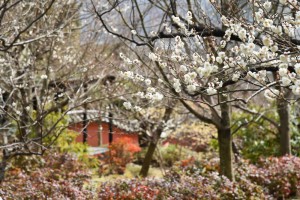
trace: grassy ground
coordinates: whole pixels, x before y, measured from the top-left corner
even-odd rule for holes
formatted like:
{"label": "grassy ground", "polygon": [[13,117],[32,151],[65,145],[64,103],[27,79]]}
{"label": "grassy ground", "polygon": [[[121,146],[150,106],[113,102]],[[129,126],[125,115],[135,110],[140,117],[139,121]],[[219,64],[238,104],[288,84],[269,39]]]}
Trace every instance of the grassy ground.
{"label": "grassy ground", "polygon": [[[116,174],[105,176],[100,177],[95,169],[94,174],[92,177],[92,179],[89,185],[90,186],[92,185],[96,187],[100,184],[104,182],[113,182],[117,180],[124,179],[130,179],[136,177],[138,177],[139,172],[142,166],[131,163],[127,164],[125,172],[123,175],[118,175]],[[158,168],[151,167],[149,171],[148,177],[150,177],[159,178],[163,176],[163,172]]]}

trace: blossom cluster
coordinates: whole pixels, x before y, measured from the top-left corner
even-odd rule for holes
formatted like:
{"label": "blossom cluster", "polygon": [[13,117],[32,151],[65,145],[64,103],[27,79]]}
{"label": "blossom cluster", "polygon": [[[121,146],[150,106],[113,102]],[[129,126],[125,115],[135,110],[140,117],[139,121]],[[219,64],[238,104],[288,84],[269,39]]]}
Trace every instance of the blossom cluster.
{"label": "blossom cluster", "polygon": [[[261,87],[267,100],[274,100],[281,95],[279,90],[273,88],[275,85],[290,89],[294,95],[300,95],[300,74],[299,53],[300,47],[297,42],[292,42],[298,39],[297,34],[300,24],[300,12],[297,1],[291,0],[280,0],[278,9],[280,8],[284,10],[283,14],[278,11],[271,2],[259,0],[254,2],[249,8],[245,9],[245,13],[253,13],[250,16],[246,14],[238,18],[231,16],[221,15],[220,18],[222,29],[224,36],[219,39],[212,40],[201,36],[201,32],[197,32],[192,28],[195,23],[191,10],[187,12],[184,19],[180,16],[170,16],[171,22],[175,24],[178,29],[174,31],[166,23],[162,26],[164,31],[169,34],[174,32],[174,38],[171,51],[162,50],[159,46],[147,55],[151,63],[156,63],[167,76],[165,77],[167,84],[163,84],[163,87],[167,86],[172,90],[179,95],[203,94],[208,95],[220,94],[221,90],[226,82],[234,83],[244,80]],[[145,77],[137,73],[130,71],[126,71],[121,74],[126,79],[142,83],[146,88],[144,94],[138,95],[153,102],[159,101],[163,99],[163,95],[156,90],[162,85],[151,86],[151,79]],[[140,64],[137,60],[133,61],[122,54],[120,56],[126,65],[131,65]],[[265,87],[272,81],[276,83],[269,87]],[[199,53],[199,47],[207,53]],[[137,34],[135,30],[131,33]]]}

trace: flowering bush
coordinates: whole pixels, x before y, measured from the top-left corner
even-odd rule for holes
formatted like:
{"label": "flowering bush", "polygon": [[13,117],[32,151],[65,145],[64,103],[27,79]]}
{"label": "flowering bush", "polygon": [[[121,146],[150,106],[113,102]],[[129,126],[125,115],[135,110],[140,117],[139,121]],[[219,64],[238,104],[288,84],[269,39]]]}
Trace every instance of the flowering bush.
{"label": "flowering bush", "polygon": [[1,186],[0,192],[0,196],[5,199],[46,199],[50,198],[55,199],[91,199],[93,196],[91,191],[84,189],[84,184],[90,177],[90,175],[85,167],[85,165],[77,161],[75,157],[65,153],[63,154],[51,152],[43,157],[44,162],[40,162],[39,166],[35,165],[29,172],[19,167],[13,167],[8,170],[6,178]]}
{"label": "flowering bush", "polygon": [[108,147],[109,151],[101,156],[100,155],[100,159],[103,161],[100,165],[99,173],[102,175],[113,174],[111,173],[123,174],[125,170],[127,164],[131,162],[134,158],[134,154],[140,151],[141,151],[141,149],[137,144],[133,144],[130,140],[129,138],[120,138],[115,141]]}

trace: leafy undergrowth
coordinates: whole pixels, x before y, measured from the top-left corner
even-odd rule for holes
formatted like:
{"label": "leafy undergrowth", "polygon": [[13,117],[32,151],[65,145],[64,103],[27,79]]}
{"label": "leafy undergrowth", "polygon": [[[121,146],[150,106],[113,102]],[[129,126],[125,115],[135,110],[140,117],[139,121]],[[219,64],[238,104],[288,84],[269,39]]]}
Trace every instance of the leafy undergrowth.
{"label": "leafy undergrowth", "polygon": [[[152,199],[170,200],[177,199],[189,200],[198,199],[255,199],[259,200],[264,199],[280,199],[295,198],[300,190],[300,158],[289,156],[278,158],[272,157],[260,160],[256,165],[250,163],[246,160],[240,159],[240,162],[236,164],[235,175],[235,182],[231,182],[225,177],[220,176],[217,172],[219,168],[218,159],[196,161],[192,158],[184,160],[174,167],[164,176],[159,178],[155,177],[145,179],[133,178],[138,172],[139,167],[132,165],[127,165],[123,179],[118,179],[112,178],[106,181],[95,184],[90,181],[92,177],[86,165],[70,154],[50,152],[37,162],[34,157],[27,158],[28,160],[16,163],[9,169],[5,181],[1,184],[0,195],[3,199],[92,199],[114,200],[117,199],[122,200],[139,199],[143,200]],[[27,168],[21,168],[26,163]]]}
{"label": "leafy undergrowth", "polygon": [[218,166],[216,160],[201,163],[201,165],[195,165],[194,161],[192,158],[189,163],[185,163],[180,167],[168,173],[164,178],[153,179],[134,179],[103,183],[100,187],[98,193],[100,199],[157,199],[209,199],[255,199],[259,200],[264,199],[282,199],[295,197],[299,191],[300,187],[300,158],[292,156],[288,157],[277,158],[271,157],[260,161],[260,165],[256,166],[249,163],[243,159],[236,167],[236,182],[231,182],[225,177],[219,176],[217,172]]}
{"label": "leafy undergrowth", "polygon": [[[32,166],[32,170],[25,169],[20,166],[13,166],[7,171],[5,179],[1,186],[0,195],[3,199],[75,199],[91,199],[94,197],[93,192],[84,188],[84,184],[90,179],[90,175],[84,163],[78,161],[76,157],[66,153],[58,153],[50,152],[42,158],[35,158],[36,159],[41,159]],[[31,161],[35,157],[29,157],[27,164]]]}

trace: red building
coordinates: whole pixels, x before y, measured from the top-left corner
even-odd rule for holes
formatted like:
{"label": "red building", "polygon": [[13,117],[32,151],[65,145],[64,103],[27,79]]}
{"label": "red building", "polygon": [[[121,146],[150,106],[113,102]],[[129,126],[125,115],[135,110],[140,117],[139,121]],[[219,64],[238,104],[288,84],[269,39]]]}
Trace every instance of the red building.
{"label": "red building", "polygon": [[[95,110],[86,110],[87,116],[86,128],[87,136],[87,142],[91,147],[107,146],[109,143],[109,139],[110,131],[112,134],[112,142],[117,140],[120,138],[126,138],[134,144],[139,145],[138,129],[136,123],[129,121],[127,122],[123,120],[123,121],[110,120],[106,115]],[[83,142],[83,130],[84,130],[82,117],[84,112],[83,110],[75,110],[77,111],[72,111],[68,113],[70,117],[70,122],[69,129],[73,130],[79,133],[76,139],[77,142]]]}

